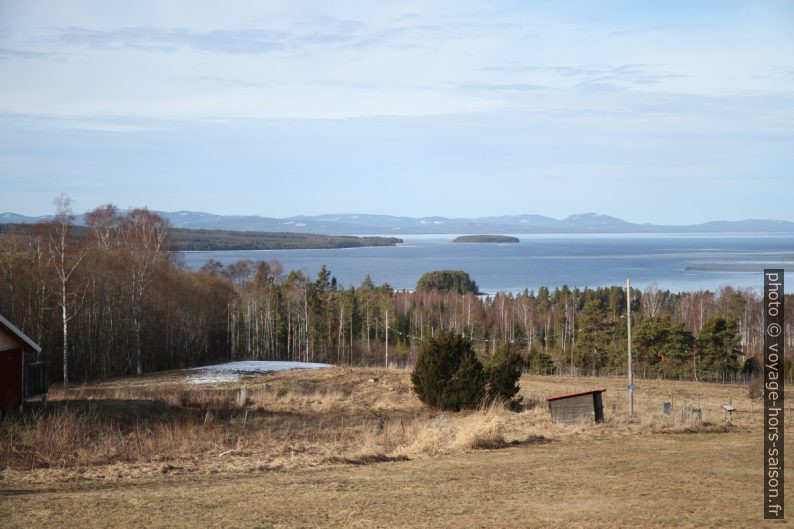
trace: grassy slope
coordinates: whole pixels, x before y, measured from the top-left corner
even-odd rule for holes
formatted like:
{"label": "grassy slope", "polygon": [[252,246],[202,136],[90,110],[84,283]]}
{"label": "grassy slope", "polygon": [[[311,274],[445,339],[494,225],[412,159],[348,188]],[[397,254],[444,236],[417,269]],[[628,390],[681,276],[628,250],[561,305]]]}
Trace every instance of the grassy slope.
{"label": "grassy slope", "polygon": [[[276,527],[765,527],[761,519],[761,417],[741,386],[655,381],[638,381],[637,422],[626,421],[624,380],[553,377],[522,378],[522,394],[528,402],[542,402],[545,395],[582,388],[605,387],[606,424],[597,426],[553,425],[542,407],[514,413],[488,411],[442,416],[424,409],[408,391],[407,372],[331,369],[275,374],[246,381],[251,402],[246,427],[263,435],[241,438],[240,409],[213,428],[186,431],[196,438],[175,447],[186,452],[167,455],[170,443],[160,439],[162,454],[142,453],[130,460],[66,462],[64,468],[6,469],[0,481],[0,517],[8,527],[177,527],[181,526]],[[116,417],[128,406],[149,417],[140,407],[157,395],[178,410],[201,412],[190,401],[225,403],[238,391],[240,383],[222,384],[214,388],[188,389],[176,374],[115,381],[56,396],[65,407],[90,400]],[[691,423],[660,418],[656,411],[672,390],[676,404],[696,402],[716,426],[704,429],[722,431],[719,404],[730,399],[740,412],[725,433],[682,433],[689,429],[704,430]],[[474,450],[484,443],[471,441],[473,435],[493,439],[492,425],[498,425],[498,436],[519,443],[500,450]],[[367,465],[343,464],[367,462],[366,454],[403,454],[411,460]],[[254,411],[261,406],[267,412],[259,417]],[[181,409],[172,398],[187,404]]]}

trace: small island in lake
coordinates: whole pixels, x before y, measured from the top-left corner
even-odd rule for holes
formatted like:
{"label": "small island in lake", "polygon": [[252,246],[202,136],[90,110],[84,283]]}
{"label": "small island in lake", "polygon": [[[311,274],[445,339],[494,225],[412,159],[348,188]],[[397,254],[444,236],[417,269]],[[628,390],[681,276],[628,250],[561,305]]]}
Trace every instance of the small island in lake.
{"label": "small island in lake", "polygon": [[463,236],[459,236],[452,241],[455,243],[520,243],[519,239],[515,237],[500,235],[467,235]]}

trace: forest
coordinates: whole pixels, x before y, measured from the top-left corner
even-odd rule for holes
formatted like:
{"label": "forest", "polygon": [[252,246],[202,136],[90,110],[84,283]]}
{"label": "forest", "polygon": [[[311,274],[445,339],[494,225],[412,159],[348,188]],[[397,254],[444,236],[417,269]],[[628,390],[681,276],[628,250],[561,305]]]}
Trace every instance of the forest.
{"label": "forest", "polygon": [[[199,229],[171,228],[166,242],[168,251],[205,251],[252,250],[309,249],[349,248],[369,246],[393,246],[404,241],[394,237],[333,235],[309,234],[300,233],[215,230]],[[91,236],[90,229],[83,226],[74,226],[70,228],[72,237],[78,240]],[[0,224],[0,233],[27,229],[26,225],[18,224]]]}
{"label": "forest", "polygon": [[453,243],[517,243],[521,241],[517,237],[501,235],[462,235],[453,239]]}
{"label": "forest", "polygon": [[169,250],[174,251],[202,251],[301,249],[352,248],[367,246],[394,246],[404,241],[394,237],[336,235],[327,235],[281,232],[264,232],[192,229],[185,229],[179,228],[170,230],[169,243]]}
{"label": "forest", "polygon": [[[476,284],[463,271],[427,274],[415,292],[394,290],[387,284],[376,285],[368,276],[360,285],[341,285],[325,267],[313,278],[298,270],[285,271],[280,263],[244,260],[225,266],[213,260],[197,271],[183,266],[178,252],[169,252],[172,231],[165,220],[144,208],[122,212],[110,204],[88,213],[84,234],[76,238],[68,199],[61,197],[53,221],[0,232],[0,312],[42,346],[51,382],[80,381],[244,359],[296,360],[351,365],[413,365],[420,343],[442,330],[464,334],[483,358],[505,344],[523,354],[528,372],[542,374],[618,375],[625,372],[627,343],[626,292],[623,287],[577,289],[565,286],[489,296],[477,294]],[[630,303],[635,374],[642,377],[724,380],[751,377],[758,371],[763,342],[761,301],[756,293],[725,287],[718,292],[671,292],[651,287],[632,291]]]}

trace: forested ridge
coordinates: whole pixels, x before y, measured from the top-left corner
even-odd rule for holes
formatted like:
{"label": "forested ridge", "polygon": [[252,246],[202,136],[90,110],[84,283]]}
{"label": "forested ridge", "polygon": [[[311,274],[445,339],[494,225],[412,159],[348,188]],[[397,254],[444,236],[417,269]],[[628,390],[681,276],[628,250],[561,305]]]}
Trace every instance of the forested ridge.
{"label": "forested ridge", "polygon": [[489,235],[465,235],[456,237],[453,241],[455,243],[517,243],[521,241],[516,237],[501,235]]}
{"label": "forested ridge", "polygon": [[[42,346],[52,380],[85,380],[199,365],[236,359],[281,359],[359,365],[384,365],[387,333],[389,361],[401,365],[413,364],[421,342],[443,329],[469,337],[480,356],[487,357],[501,345],[509,344],[524,356],[528,370],[535,373],[621,374],[626,370],[626,293],[624,288],[572,289],[566,286],[490,296],[439,290],[395,291],[387,284],[377,285],[368,277],[359,285],[340,285],[325,267],[315,278],[300,271],[286,271],[277,261],[257,262],[245,260],[226,266],[212,260],[196,272],[180,264],[179,254],[167,251],[172,231],[165,220],[144,208],[121,213],[111,205],[89,212],[83,236],[75,238],[67,200],[63,200],[53,222],[15,228],[0,234],[0,312]],[[723,379],[752,374],[758,367],[763,344],[761,300],[754,293],[725,288],[718,292],[673,293],[652,288],[632,291],[631,305],[636,374],[646,377]]]}
{"label": "forested ridge", "polygon": [[351,248],[369,246],[393,246],[403,242],[400,238],[390,237],[334,235],[327,235],[279,232],[263,232],[215,230],[202,230],[177,228],[171,230],[169,249],[175,251],[197,251],[307,249]]}
{"label": "forested ridge", "polygon": [[[213,251],[238,250],[320,249],[345,248],[372,246],[393,246],[403,242],[400,238],[391,237],[334,235],[307,234],[301,233],[216,230],[176,228],[170,228],[166,248],[171,251]],[[78,240],[91,237],[90,229],[83,226],[71,226],[71,236]],[[11,231],[26,231],[30,225],[19,224],[0,224],[0,233]]]}

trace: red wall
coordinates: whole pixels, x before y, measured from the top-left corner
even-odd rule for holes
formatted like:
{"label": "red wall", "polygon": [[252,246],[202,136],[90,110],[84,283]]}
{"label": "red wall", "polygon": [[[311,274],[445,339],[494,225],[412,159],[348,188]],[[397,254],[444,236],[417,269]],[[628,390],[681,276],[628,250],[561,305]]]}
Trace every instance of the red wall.
{"label": "red wall", "polygon": [[7,411],[13,410],[22,404],[23,394],[22,381],[23,357],[21,349],[14,349],[0,352],[0,410]]}

